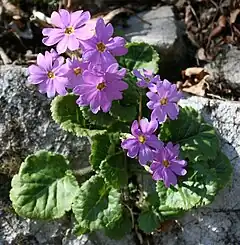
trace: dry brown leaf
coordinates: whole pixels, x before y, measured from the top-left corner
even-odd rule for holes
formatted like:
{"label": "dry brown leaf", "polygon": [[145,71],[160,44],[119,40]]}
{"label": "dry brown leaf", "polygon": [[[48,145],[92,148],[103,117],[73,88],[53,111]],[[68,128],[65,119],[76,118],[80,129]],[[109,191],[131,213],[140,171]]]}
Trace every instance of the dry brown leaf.
{"label": "dry brown leaf", "polygon": [[226,28],[227,21],[226,16],[222,15],[221,15],[218,20],[218,25],[214,28],[212,30],[209,36],[208,41],[207,47],[209,46],[210,42],[212,39],[213,38],[218,36],[221,35],[222,31]]}
{"label": "dry brown leaf", "polygon": [[209,89],[209,84],[204,80],[206,79],[202,79],[200,82],[195,85],[192,86],[187,88],[182,88],[182,91],[196,95],[200,96],[204,96],[206,92],[206,89]]}
{"label": "dry brown leaf", "polygon": [[240,9],[238,9],[234,10],[234,11],[230,13],[230,23],[231,25],[235,23],[237,18],[240,13]]}
{"label": "dry brown leaf", "polygon": [[16,16],[23,17],[25,16],[24,12],[18,7],[13,4],[8,0],[4,0],[0,1],[2,2],[3,9],[5,10],[7,14],[11,16],[15,16],[16,19]]}
{"label": "dry brown leaf", "polygon": [[189,67],[191,68],[187,68],[187,69],[182,71],[182,75],[184,80],[187,78],[189,78],[195,82],[195,83],[201,80],[207,75],[210,74],[203,69],[205,68],[199,67]]}

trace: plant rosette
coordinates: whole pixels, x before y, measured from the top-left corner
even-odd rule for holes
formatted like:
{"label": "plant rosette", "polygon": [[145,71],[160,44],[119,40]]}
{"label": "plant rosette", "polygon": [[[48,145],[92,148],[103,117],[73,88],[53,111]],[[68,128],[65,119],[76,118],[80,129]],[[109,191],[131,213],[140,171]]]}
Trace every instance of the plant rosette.
{"label": "plant rosette", "polygon": [[[61,128],[79,137],[86,136],[91,140],[90,171],[73,171],[66,157],[56,153],[41,151],[27,157],[21,166],[18,174],[14,176],[10,193],[12,204],[17,214],[27,218],[48,220],[57,219],[69,212],[75,217],[74,232],[78,235],[102,229],[108,237],[120,239],[135,227],[141,232],[150,233],[156,231],[164,221],[177,218],[185,212],[194,208],[204,206],[212,202],[217,194],[229,181],[232,170],[229,160],[221,151],[218,138],[213,127],[205,122],[201,116],[191,107],[180,108],[178,101],[183,97],[175,85],[157,75],[158,70],[159,56],[151,45],[144,43],[126,43],[125,39],[115,35],[112,24],[105,24],[102,18],[94,22],[90,21],[90,13],[81,11],[71,12],[62,9],[51,14],[52,27],[43,29],[43,43],[48,46],[56,46],[56,51],[53,49],[37,56],[37,63],[29,67],[29,82],[37,85],[40,92],[53,99],[51,105],[52,117]],[[147,187],[142,180],[146,178],[150,181]],[[79,175],[86,175],[85,178],[75,178]],[[61,55],[67,51],[66,56]]]}

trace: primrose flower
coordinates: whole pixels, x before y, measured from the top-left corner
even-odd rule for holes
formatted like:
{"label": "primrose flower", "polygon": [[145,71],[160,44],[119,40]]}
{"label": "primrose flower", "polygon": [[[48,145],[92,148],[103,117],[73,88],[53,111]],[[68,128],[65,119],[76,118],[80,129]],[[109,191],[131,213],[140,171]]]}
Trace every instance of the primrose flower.
{"label": "primrose flower", "polygon": [[177,88],[175,84],[171,84],[168,80],[164,79],[164,80],[149,88],[151,92],[147,92],[147,97],[151,100],[147,103],[147,107],[152,110],[151,118],[152,120],[156,120],[157,119],[159,123],[162,123],[166,121],[168,115],[171,120],[175,120],[177,117],[179,113],[179,109],[177,103],[182,97],[181,93],[177,91]]}
{"label": "primrose flower", "polygon": [[64,58],[60,56],[60,57],[56,58],[54,52],[49,53],[51,52],[45,51],[45,55],[41,54],[38,54],[37,59],[37,65],[31,65],[28,69],[30,75],[29,78],[29,82],[33,84],[38,84],[40,93],[47,93],[48,98],[55,96],[56,92],[61,95],[66,95],[67,92],[65,88],[68,82],[68,80],[66,77],[67,69],[65,65],[63,65],[64,63]]}
{"label": "primrose flower", "polygon": [[125,46],[126,42],[124,38],[120,37],[116,37],[112,38],[113,32],[113,27],[110,23],[106,25],[105,24],[103,19],[99,18],[96,23],[95,32],[95,36],[90,39],[86,41],[81,42],[83,47],[84,52],[83,53],[83,58],[84,60],[92,62],[94,64],[105,64],[109,65],[117,62],[114,56],[119,56],[123,55],[127,53],[127,49]]}
{"label": "primrose flower", "polygon": [[139,123],[136,119],[132,124],[131,129],[132,137],[126,139],[122,142],[121,147],[128,150],[127,154],[130,158],[134,158],[138,156],[139,161],[141,165],[146,165],[148,161],[149,162],[153,161],[153,150],[157,150],[162,148],[163,144],[157,137],[154,133],[157,129],[158,127],[158,123],[155,119],[149,122],[148,119],[144,118],[145,119],[141,119]]}
{"label": "primrose flower", "polygon": [[68,88],[74,88],[82,83],[83,83],[82,75],[85,70],[87,70],[89,63],[85,63],[76,58],[70,59],[71,58],[67,58],[66,61],[66,65],[68,69],[68,73],[66,75],[69,81],[69,82],[67,85]]}
{"label": "primrose flower", "polygon": [[160,76],[158,75],[154,76],[152,72],[148,70],[143,69],[143,76],[140,71],[140,70],[135,69],[134,68],[133,73],[138,79],[137,85],[140,87],[145,88],[149,87],[153,84],[157,84],[155,83],[160,82]]}
{"label": "primrose flower", "polygon": [[122,99],[122,91],[128,89],[128,84],[121,80],[124,76],[127,70],[123,68],[120,70],[118,70],[118,64],[116,63],[109,66],[105,72],[98,69],[101,67],[94,67],[91,69],[84,71],[82,76],[84,81],[73,90],[74,93],[80,96],[76,103],[82,106],[86,106],[90,105],[91,111],[96,114],[101,108],[103,112],[107,112],[110,110],[113,100],[118,100]]}
{"label": "primrose flower", "polygon": [[154,153],[154,158],[153,162],[150,167],[150,168],[153,173],[153,174],[152,178],[157,181],[159,180],[163,180],[166,187],[170,187],[171,184],[176,186],[177,182],[177,175],[182,176],[184,176],[187,172],[184,168],[187,164],[188,163],[184,160],[180,160],[178,159],[179,151],[179,145],[175,145],[175,147],[170,141],[167,145],[158,151]]}
{"label": "primrose flower", "polygon": [[48,46],[51,46],[57,44],[56,48],[58,53],[64,53],[68,49],[72,51],[77,50],[80,45],[80,40],[87,40],[93,36],[93,32],[88,29],[87,23],[90,19],[90,13],[87,11],[83,12],[83,10],[70,13],[64,9],[60,9],[59,12],[54,11],[51,16],[51,22],[56,27],[52,28],[44,28],[42,32],[45,37],[43,39],[43,43]]}

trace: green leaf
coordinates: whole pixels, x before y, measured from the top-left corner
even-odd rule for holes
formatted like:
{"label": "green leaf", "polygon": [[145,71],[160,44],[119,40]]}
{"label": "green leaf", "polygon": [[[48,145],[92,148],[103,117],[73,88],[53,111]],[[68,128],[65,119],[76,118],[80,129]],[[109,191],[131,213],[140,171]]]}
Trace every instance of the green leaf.
{"label": "green leaf", "polygon": [[122,217],[119,219],[110,227],[109,226],[104,228],[105,235],[112,239],[119,240],[123,238],[126,235],[131,232],[132,226],[132,222],[128,215],[127,216],[127,212],[124,211]]}
{"label": "green leaf", "polygon": [[182,214],[183,214],[182,210],[177,208],[176,207],[172,208],[166,205],[167,191],[167,189],[162,181],[158,181],[156,184],[156,190],[158,194],[159,200],[159,207],[158,209],[160,213],[162,218],[165,220],[166,220],[178,217]]}
{"label": "green leaf", "polygon": [[61,155],[39,150],[36,154],[28,156],[21,166],[18,174],[13,177],[12,184],[12,188],[10,194],[10,198],[15,211],[22,216],[35,219],[54,219],[62,217],[65,213],[65,212],[70,210],[73,201],[79,188],[76,180],[69,168],[68,163],[65,158]]}
{"label": "green leaf", "polygon": [[112,155],[108,156],[104,161],[103,160],[100,166],[100,175],[104,178],[105,182],[114,187],[114,188],[118,188],[126,186],[128,182],[128,173],[125,164],[125,157],[124,152],[119,152],[119,153]]}
{"label": "green leaf", "polygon": [[152,232],[159,227],[160,223],[160,217],[156,210],[152,209],[144,212],[139,215],[138,220],[139,228],[146,233],[150,233]]}
{"label": "green leaf", "polygon": [[73,228],[73,234],[77,235],[75,236],[80,236],[84,234],[86,234],[90,232],[89,229],[81,227],[78,223],[76,223]]}
{"label": "green leaf", "polygon": [[96,136],[92,137],[91,150],[91,154],[89,158],[91,164],[94,170],[98,170],[102,161],[109,155],[111,155],[115,153],[115,149],[118,144],[120,145],[120,137],[119,133],[107,133],[109,134],[98,135],[94,135]]}
{"label": "green leaf", "polygon": [[77,96],[73,95],[74,94],[69,94],[65,96],[59,96],[55,97],[51,104],[51,106],[52,118],[59,124],[61,128],[76,135],[77,136],[90,136],[90,137],[97,134],[102,134],[106,132],[105,130],[98,129],[92,127],[88,121],[86,121],[82,114],[82,112],[80,108],[76,103]]}
{"label": "green leaf", "polygon": [[119,57],[118,61],[119,61],[120,66],[124,67],[130,70],[142,68],[153,71],[155,73],[159,72],[158,71],[158,67],[159,57],[157,51],[150,45],[146,43],[142,43],[132,42],[134,43],[129,43],[127,44],[128,52],[126,55]]}
{"label": "green leaf", "polygon": [[99,167],[102,161],[107,157],[109,148],[111,144],[110,139],[108,134],[105,134],[101,135],[97,135],[93,137],[92,136],[91,150],[91,154],[89,158],[91,164],[94,170],[100,169],[99,168]]}
{"label": "green leaf", "polygon": [[140,93],[138,86],[136,85],[137,81],[136,77],[129,71],[128,70],[123,80],[128,84],[128,89],[123,91],[123,99],[121,100],[123,104],[128,105],[136,105],[138,102]]}
{"label": "green leaf", "polygon": [[203,120],[193,108],[188,107],[180,108],[180,113],[177,120],[169,121],[163,124],[161,131],[160,137],[164,142],[170,141],[181,144],[181,152],[183,157],[187,158],[191,161],[196,161],[200,156],[202,160],[206,161],[209,159],[213,159],[217,156],[217,152],[219,149],[219,142],[216,134],[214,128],[210,125],[203,122]]}
{"label": "green leaf", "polygon": [[203,206],[211,203],[213,200],[218,190],[217,185],[215,182],[211,182],[206,184],[202,184],[197,182],[189,181],[185,181],[180,185],[182,186],[178,185],[173,188],[170,188],[167,190],[166,205],[171,208],[177,208],[185,210],[188,210],[194,207]]}
{"label": "green leaf", "polygon": [[121,121],[126,122],[131,122],[136,119],[137,114],[137,110],[136,105],[122,105],[120,101],[117,101],[113,103],[111,108],[110,113],[113,117]]}
{"label": "green leaf", "polygon": [[122,210],[120,199],[121,194],[115,189],[109,189],[109,188],[101,177],[97,176],[93,176],[87,181],[82,185],[72,207],[76,219],[80,227],[88,229],[91,231],[105,227],[103,226],[109,225],[116,220],[120,218]]}
{"label": "green leaf", "polygon": [[90,109],[87,107],[82,107],[81,109],[80,107],[83,116],[87,122],[88,121],[92,123],[90,124],[93,124],[99,127],[103,127],[106,128],[110,126],[117,121],[108,113],[105,113],[101,111],[100,111],[96,114],[92,113]]}
{"label": "green leaf", "polygon": [[216,181],[219,189],[221,189],[230,181],[232,173],[232,166],[228,158],[222,152],[218,152],[217,156],[215,160],[209,160],[208,165],[209,163],[209,167],[215,170],[217,179]]}

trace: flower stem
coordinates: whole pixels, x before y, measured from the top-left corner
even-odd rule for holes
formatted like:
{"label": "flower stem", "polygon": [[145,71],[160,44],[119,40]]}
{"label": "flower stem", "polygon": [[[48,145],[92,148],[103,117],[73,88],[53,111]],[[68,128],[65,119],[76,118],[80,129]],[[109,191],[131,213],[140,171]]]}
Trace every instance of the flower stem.
{"label": "flower stem", "polygon": [[139,105],[139,111],[138,120],[140,123],[140,121],[142,117],[142,91],[140,91]]}

